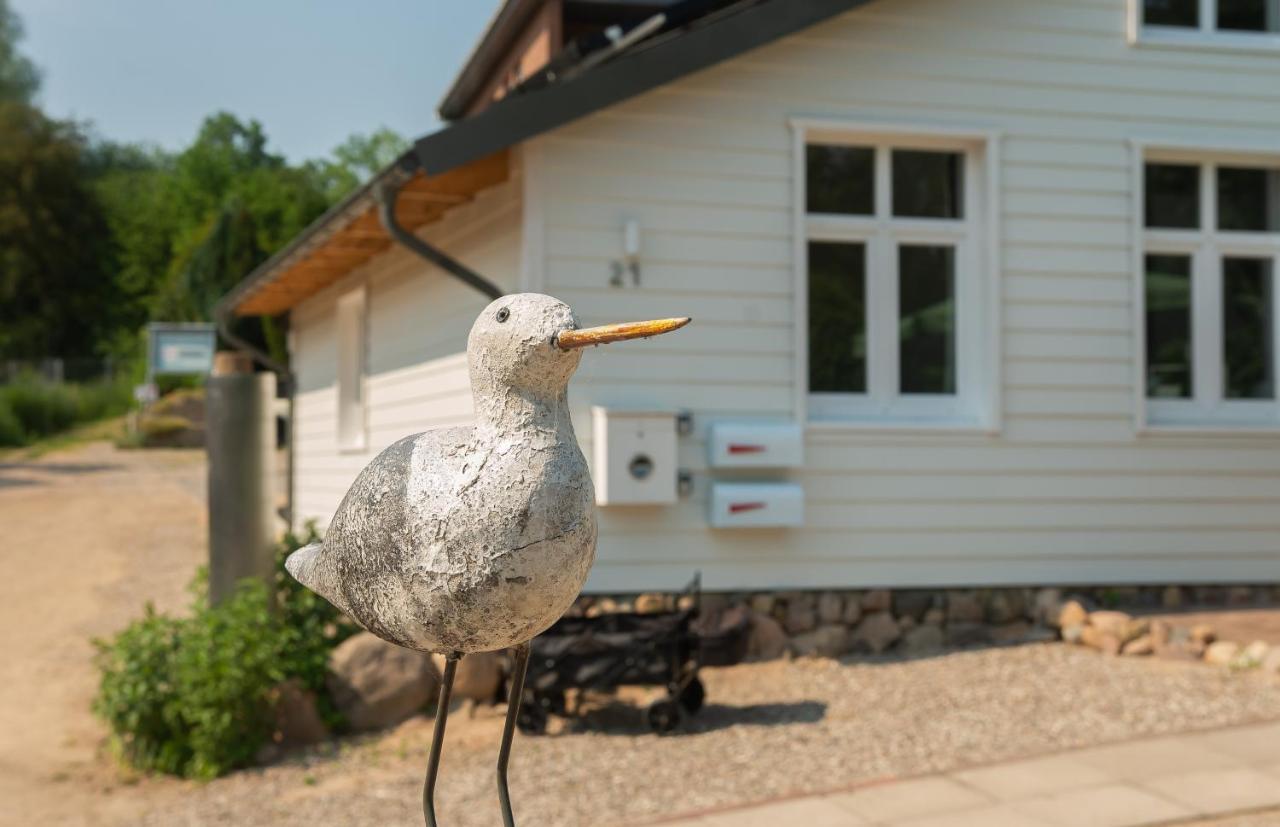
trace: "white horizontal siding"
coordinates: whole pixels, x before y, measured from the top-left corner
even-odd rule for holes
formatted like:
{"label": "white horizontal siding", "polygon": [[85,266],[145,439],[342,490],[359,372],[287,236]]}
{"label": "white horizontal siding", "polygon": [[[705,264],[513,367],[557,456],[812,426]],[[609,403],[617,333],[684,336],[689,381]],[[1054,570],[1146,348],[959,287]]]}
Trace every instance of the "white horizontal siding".
{"label": "white horizontal siding", "polygon": [[[294,360],[300,385],[296,400],[296,495],[298,518],[326,524],[357,474],[379,451],[401,437],[429,429],[470,423],[473,413],[464,347],[472,321],[487,300],[477,292],[397,247],[373,260],[338,285],[303,303],[293,312]],[[474,202],[456,209],[423,235],[509,292],[518,288],[522,218],[520,178],[481,194]],[[336,357],[333,318],[336,295],[362,281],[368,285],[366,392],[366,450],[340,451],[336,431]]]}
{"label": "white horizontal siding", "polygon": [[[604,508],[595,590],[677,587],[697,568],[709,587],[1275,580],[1280,570],[1280,437],[1138,437],[1133,427],[1133,362],[1129,139],[1160,137],[1213,145],[1274,143],[1280,124],[1280,56],[1130,48],[1126,42],[1124,0],[883,0],[582,120],[539,140],[538,175],[547,183],[537,205],[546,228],[538,266],[549,291],[572,303],[587,323],[688,313],[696,323],[673,336],[586,353],[572,396],[580,429],[587,430],[589,404],[692,409],[698,427],[681,441],[680,462],[696,476],[693,497],[672,508]],[[705,427],[716,418],[795,416],[790,130],[792,116],[999,131],[1002,166],[999,172],[1002,426],[998,435],[810,430],[806,466],[786,473],[712,473],[705,467]],[[714,531],[705,520],[707,486],[714,476],[736,479],[792,478],[807,492],[807,526],[793,531]],[[633,218],[643,227],[640,287],[609,288],[610,262],[621,253],[621,226]]]}

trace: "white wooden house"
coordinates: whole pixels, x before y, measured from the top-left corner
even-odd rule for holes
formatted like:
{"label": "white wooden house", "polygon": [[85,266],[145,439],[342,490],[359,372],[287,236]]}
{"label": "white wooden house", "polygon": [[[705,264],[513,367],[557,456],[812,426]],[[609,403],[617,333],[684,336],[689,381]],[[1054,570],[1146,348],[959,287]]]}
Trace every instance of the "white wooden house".
{"label": "white wooden house", "polygon": [[[1277,259],[1280,255],[1280,2],[1273,0],[765,0],[755,2],[506,0],[441,108],[449,122],[247,279],[227,298],[240,314],[288,314],[296,393],[296,519],[328,520],[356,473],[379,450],[408,432],[468,422],[471,412],[463,343],[485,296],[386,237],[375,211],[376,188],[399,188],[397,217],[420,238],[509,291],[546,291],[572,304],[584,324],[675,315],[695,317],[680,334],[589,351],[571,388],[576,426],[597,478],[607,472],[596,455],[606,412],[648,411],[675,447],[674,469],[660,458],[655,476],[686,479],[667,504],[602,506],[599,558],[589,589],[618,592],[678,587],[697,569],[711,588],[1248,582],[1280,579],[1280,403],[1277,399]],[[787,455],[771,467],[738,467],[711,443],[716,426]],[[744,497],[784,509],[778,526],[714,527],[712,518]],[[670,427],[674,412],[688,412],[688,433]]]}

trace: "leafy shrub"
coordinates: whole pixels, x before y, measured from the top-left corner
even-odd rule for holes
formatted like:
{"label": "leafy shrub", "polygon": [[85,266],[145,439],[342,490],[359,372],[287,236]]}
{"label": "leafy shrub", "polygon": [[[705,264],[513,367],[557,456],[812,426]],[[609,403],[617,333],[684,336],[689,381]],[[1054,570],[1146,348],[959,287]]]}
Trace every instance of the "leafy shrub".
{"label": "leafy shrub", "polygon": [[[217,606],[208,606],[204,577],[199,574],[191,589],[195,597],[190,618],[169,618],[148,607],[145,614],[110,641],[97,641],[101,683],[93,708],[109,725],[121,755],[136,768],[207,779],[248,764],[272,735],[271,690],[283,681],[295,677],[317,694],[322,712],[332,724],[338,721],[324,684],[329,651],[357,629],[328,603],[294,582],[280,565],[272,589],[257,580],[242,580],[233,595]],[[289,551],[317,538],[313,525],[301,536],[287,535],[277,557],[281,562]]]}
{"label": "leafy shrub", "polygon": [[132,391],[126,381],[116,381],[81,384],[45,382],[33,376],[24,376],[9,384],[0,386],[0,445],[24,445],[37,439],[64,431],[76,425],[124,413],[132,406]]}

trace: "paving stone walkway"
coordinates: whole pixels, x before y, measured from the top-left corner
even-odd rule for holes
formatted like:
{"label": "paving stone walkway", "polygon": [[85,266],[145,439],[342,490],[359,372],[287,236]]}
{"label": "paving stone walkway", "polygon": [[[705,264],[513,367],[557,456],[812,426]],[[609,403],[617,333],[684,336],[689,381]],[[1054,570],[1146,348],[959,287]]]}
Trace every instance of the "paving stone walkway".
{"label": "paving stone walkway", "polygon": [[714,812],[663,822],[666,827],[757,827],[792,824],[807,827],[1084,827],[1137,827],[1145,825],[1183,824],[1226,814],[1280,808],[1280,722],[1128,742],[917,778],[877,783],[834,793],[783,800],[752,807]]}

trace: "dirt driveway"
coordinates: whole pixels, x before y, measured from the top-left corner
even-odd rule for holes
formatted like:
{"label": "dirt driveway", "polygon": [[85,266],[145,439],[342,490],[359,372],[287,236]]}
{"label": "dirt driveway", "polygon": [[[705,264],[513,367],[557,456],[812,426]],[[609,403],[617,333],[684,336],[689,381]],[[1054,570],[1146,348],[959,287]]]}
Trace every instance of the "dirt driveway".
{"label": "dirt driveway", "polygon": [[0,629],[0,802],[0,824],[101,824],[107,814],[100,793],[113,775],[98,755],[104,731],[88,710],[96,685],[91,638],[108,635],[139,615],[148,599],[161,610],[177,610],[186,602],[185,585],[206,555],[205,466],[202,451],[119,451],[107,443],[94,443],[32,461],[0,460]]}

